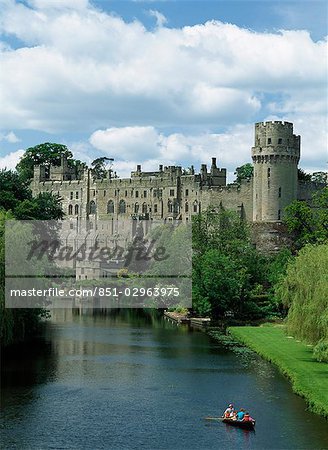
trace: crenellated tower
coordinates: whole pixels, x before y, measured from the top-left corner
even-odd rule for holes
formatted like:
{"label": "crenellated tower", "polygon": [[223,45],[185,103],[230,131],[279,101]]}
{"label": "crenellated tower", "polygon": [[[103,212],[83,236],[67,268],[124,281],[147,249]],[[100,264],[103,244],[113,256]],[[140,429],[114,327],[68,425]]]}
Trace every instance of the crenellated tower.
{"label": "crenellated tower", "polygon": [[254,165],[253,196],[253,222],[279,222],[283,217],[284,208],[297,198],[297,179],[298,172],[297,168],[300,157],[300,136],[293,135],[293,124],[289,122],[276,121],[272,122],[260,122],[255,124],[255,143],[252,149],[252,158]]}

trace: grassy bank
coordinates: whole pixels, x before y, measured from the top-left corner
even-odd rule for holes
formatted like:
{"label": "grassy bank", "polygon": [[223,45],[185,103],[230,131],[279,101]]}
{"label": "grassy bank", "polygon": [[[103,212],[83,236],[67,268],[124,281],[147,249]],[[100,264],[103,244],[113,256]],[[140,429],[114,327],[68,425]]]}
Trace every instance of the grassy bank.
{"label": "grassy bank", "polygon": [[228,329],[232,336],[254,350],[264,358],[277,365],[281,372],[291,380],[294,392],[303,397],[308,404],[310,410],[328,418],[328,364],[317,362],[312,355],[312,348],[286,335],[282,326],[267,325],[269,326],[251,327],[232,327]]}

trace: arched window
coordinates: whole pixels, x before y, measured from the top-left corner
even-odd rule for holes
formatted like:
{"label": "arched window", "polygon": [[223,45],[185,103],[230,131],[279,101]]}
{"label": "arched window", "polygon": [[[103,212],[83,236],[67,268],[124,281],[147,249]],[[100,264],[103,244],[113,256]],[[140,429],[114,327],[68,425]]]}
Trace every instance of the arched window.
{"label": "arched window", "polygon": [[145,214],[147,213],[147,204],[145,203],[143,203],[142,208],[142,213]]}
{"label": "arched window", "polygon": [[198,202],[196,201],[194,201],[193,206],[193,212],[197,213],[198,211]]}
{"label": "arched window", "polygon": [[113,214],[114,212],[114,204],[113,200],[109,200],[107,204],[107,214]]}
{"label": "arched window", "polygon": [[79,213],[79,205],[76,204],[75,207],[75,215],[78,215]]}
{"label": "arched window", "polygon": [[121,214],[125,214],[126,210],[126,204],[124,200],[120,200],[119,205],[119,213]]}
{"label": "arched window", "polygon": [[168,212],[171,213],[173,212],[173,204],[171,200],[169,200],[168,203]]}
{"label": "arched window", "polygon": [[189,207],[188,202],[185,202],[185,212],[188,212],[189,211]]}
{"label": "arched window", "polygon": [[89,213],[92,214],[96,214],[96,203],[92,200],[89,205]]}
{"label": "arched window", "polygon": [[70,204],[68,208],[68,215],[72,215],[73,213],[73,205]]}
{"label": "arched window", "polygon": [[134,213],[137,214],[139,210],[139,204],[137,203],[135,203],[134,208]]}

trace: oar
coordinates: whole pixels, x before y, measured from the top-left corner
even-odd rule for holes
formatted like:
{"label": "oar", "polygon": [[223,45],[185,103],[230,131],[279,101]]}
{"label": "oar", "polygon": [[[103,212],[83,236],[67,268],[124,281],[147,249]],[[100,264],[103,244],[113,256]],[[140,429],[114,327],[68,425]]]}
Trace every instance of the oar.
{"label": "oar", "polygon": [[204,420],[213,420],[218,421],[222,421],[225,419],[222,417],[205,417]]}

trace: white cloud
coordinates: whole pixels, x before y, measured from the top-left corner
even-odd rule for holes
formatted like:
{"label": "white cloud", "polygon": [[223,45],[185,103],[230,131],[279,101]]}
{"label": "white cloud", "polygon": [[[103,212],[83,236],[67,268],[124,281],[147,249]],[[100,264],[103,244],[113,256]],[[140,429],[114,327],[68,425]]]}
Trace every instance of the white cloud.
{"label": "white cloud", "polygon": [[6,134],[2,133],[0,133],[0,141],[5,141],[9,143],[16,143],[21,142],[21,139],[17,137],[13,131],[11,131]]}
{"label": "white cloud", "polygon": [[3,168],[10,169],[15,169],[15,167],[19,161],[19,159],[23,156],[24,152],[24,150],[18,150],[14,152],[12,152],[2,157],[0,155],[0,169],[5,169]]}
{"label": "white cloud", "polygon": [[113,128],[97,131],[92,134],[89,141],[95,149],[102,151],[105,156],[115,157],[115,166],[120,174],[120,168],[126,173],[127,167],[131,171],[137,163],[152,170],[156,169],[159,164],[169,165],[174,164],[185,166],[193,164],[197,167],[202,163],[210,163],[211,157],[216,156],[221,167],[227,167],[232,171],[238,166],[250,160],[250,149],[252,144],[253,126],[248,124],[246,125],[237,125],[225,133],[220,134],[206,133],[195,135],[188,135],[180,133],[173,133],[166,136],[153,127],[131,127]]}
{"label": "white cloud", "polygon": [[[98,10],[83,0],[65,2],[30,0],[31,9],[12,0],[0,0],[2,8],[0,30],[25,42],[25,47],[12,49],[1,46],[0,100],[2,105],[0,119],[4,127],[17,129],[17,127],[46,131],[81,130],[130,125],[167,126],[202,124],[207,128],[220,125],[226,127],[242,122],[251,122],[269,108],[272,114],[287,114],[311,110],[311,114],[326,113],[325,95],[327,79],[326,42],[314,42],[306,31],[278,31],[274,33],[255,32],[230,24],[213,21],[203,24],[176,29],[159,26],[150,32],[138,21],[127,23],[120,18]],[[156,11],[158,25],[163,24],[164,18]],[[279,104],[274,98],[277,93],[285,100]],[[265,95],[271,96],[270,105],[266,104]]]}
{"label": "white cloud", "polygon": [[155,17],[157,26],[160,27],[161,27],[167,23],[168,21],[166,17],[163,14],[156,10],[150,10],[148,11],[150,16]]}

